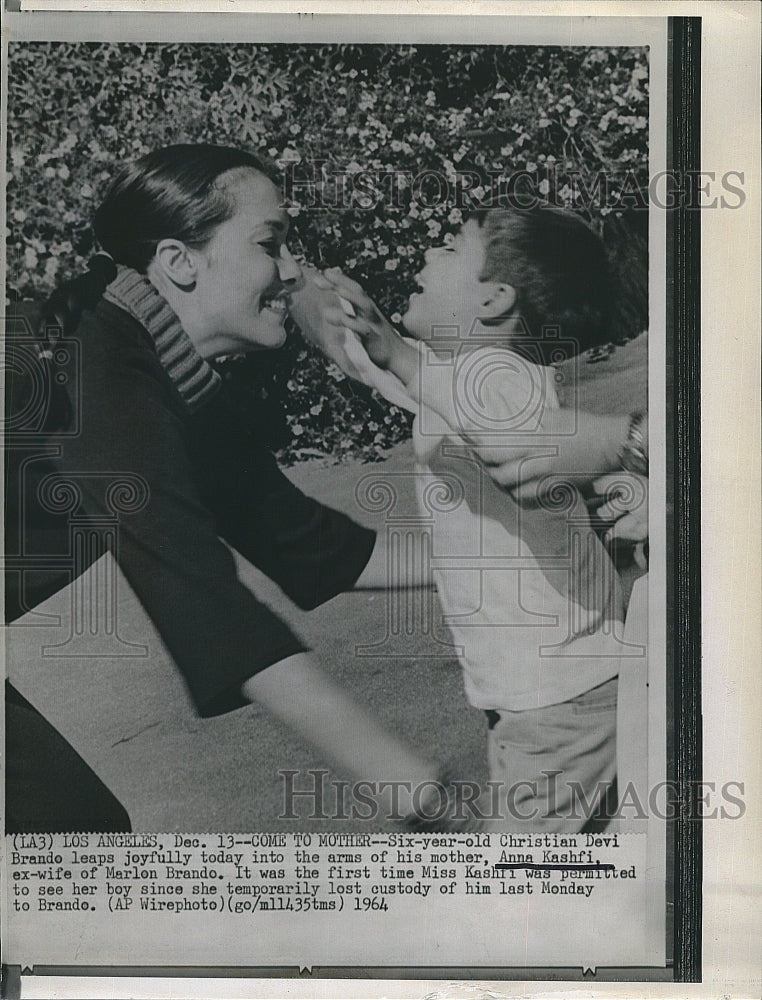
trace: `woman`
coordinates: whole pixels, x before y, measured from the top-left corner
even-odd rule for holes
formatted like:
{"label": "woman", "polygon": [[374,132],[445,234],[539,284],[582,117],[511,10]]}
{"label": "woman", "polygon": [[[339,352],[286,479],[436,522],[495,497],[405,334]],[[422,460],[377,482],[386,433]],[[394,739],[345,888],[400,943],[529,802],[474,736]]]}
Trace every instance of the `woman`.
{"label": "woman", "polygon": [[[330,755],[337,764],[370,781],[425,783],[436,779],[436,769],[420,755],[393,739],[326,677],[297,636],[238,581],[232,556],[218,535],[268,575],[302,608],[313,608],[345,589],[386,584],[386,557],[374,533],[301,494],[277,468],[274,459],[241,422],[211,361],[227,354],[280,347],[289,297],[301,275],[286,246],[287,222],[277,189],[254,157],[240,150],[201,145],[168,147],[128,165],[115,180],[93,219],[96,238],[118,267],[101,261],[84,284],[73,283],[50,302],[65,328],[75,322],[82,355],[79,433],[70,434],[75,406],[50,436],[57,457],[29,464],[11,455],[8,521],[9,551],[24,551],[13,532],[20,534],[30,555],[68,552],[68,516],[50,502],[50,485],[62,479],[79,491],[82,511],[91,517],[109,513],[109,484],[127,478],[144,498],[120,518],[118,562],[182,673],[200,714],[209,716],[254,699]],[[16,691],[8,693],[7,823],[9,832],[127,829],[127,814],[73,750]],[[26,584],[23,564],[6,582],[8,619],[12,620],[69,581],[55,574]],[[412,813],[412,798],[402,790],[400,812]],[[93,307],[82,311],[82,288]]]}

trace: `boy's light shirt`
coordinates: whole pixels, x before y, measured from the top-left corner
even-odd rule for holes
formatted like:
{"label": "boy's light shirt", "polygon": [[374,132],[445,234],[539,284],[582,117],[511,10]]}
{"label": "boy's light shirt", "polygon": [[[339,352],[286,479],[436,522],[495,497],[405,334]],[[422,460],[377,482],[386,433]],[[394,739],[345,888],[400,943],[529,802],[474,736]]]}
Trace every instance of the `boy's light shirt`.
{"label": "boy's light shirt", "polygon": [[467,697],[475,707],[519,711],[567,701],[617,675],[619,668],[623,612],[618,577],[604,548],[590,527],[587,509],[577,491],[567,486],[551,491],[541,507],[523,507],[495,484],[471,448],[475,442],[509,448],[512,434],[525,436],[536,430],[543,408],[558,406],[553,369],[536,366],[506,348],[463,343],[453,352],[436,353],[420,341],[407,340],[420,354],[419,374],[408,385],[374,365],[365,353],[361,368],[365,382],[387,397],[386,386],[394,383],[396,405],[404,392],[408,408],[417,412],[413,435],[417,466],[416,489],[423,522],[431,525],[434,574],[447,623],[461,652]]}
{"label": "boy's light shirt", "polygon": [[[369,357],[357,334],[345,326],[342,331],[339,345],[350,363],[341,366],[353,377],[359,377],[364,383],[377,391],[391,403],[416,414],[419,407],[408,393],[403,384],[395,375],[376,366]],[[354,315],[354,309],[347,300],[339,296],[342,307],[349,315]]]}

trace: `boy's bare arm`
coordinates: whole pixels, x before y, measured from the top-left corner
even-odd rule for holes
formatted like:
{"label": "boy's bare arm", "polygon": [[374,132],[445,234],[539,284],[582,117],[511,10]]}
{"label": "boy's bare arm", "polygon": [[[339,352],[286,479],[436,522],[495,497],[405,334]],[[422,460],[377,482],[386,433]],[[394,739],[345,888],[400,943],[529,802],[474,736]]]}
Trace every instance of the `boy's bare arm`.
{"label": "boy's bare arm", "polygon": [[313,279],[318,287],[332,290],[351,304],[355,312],[353,317],[337,306],[326,309],[323,314],[325,320],[339,328],[347,327],[355,332],[362,340],[368,356],[378,367],[391,372],[408,387],[415,383],[419,368],[419,352],[402,338],[358,283],[347,277],[336,267]]}
{"label": "boy's bare arm", "polygon": [[[323,309],[323,319],[339,327],[349,327],[361,338],[368,356],[377,366],[394,374],[404,385],[409,396],[416,404],[425,406],[440,416],[452,431],[471,441],[475,451],[482,456],[479,441],[473,440],[463,422],[463,414],[458,406],[453,385],[453,369],[447,365],[427,363],[426,352],[431,349],[424,345],[415,346],[400,336],[358,283],[348,278],[336,267],[325,272],[324,277],[315,279],[318,287],[331,290],[350,303],[355,315],[349,315],[339,306]],[[491,441],[483,460],[487,463],[491,462],[494,445]],[[497,461],[505,461],[506,452],[503,448]]]}
{"label": "boy's bare arm", "polygon": [[474,450],[495,482],[512,493],[515,499],[536,499],[537,480],[550,475],[589,480],[620,465],[618,456],[627,434],[629,415],[598,416],[578,411],[546,408],[542,413],[539,434],[512,433],[509,440],[475,439],[461,425],[452,390],[452,370],[447,366],[426,366],[426,379],[422,377],[422,357],[418,350],[400,336],[361,287],[336,269],[331,269],[323,276],[315,276],[315,284],[326,290],[332,290],[351,303],[356,315],[350,317],[339,305],[324,311],[324,319],[340,327],[348,326],[360,336],[371,360],[380,367],[390,371],[401,380],[412,398],[436,411],[455,431],[471,441]]}

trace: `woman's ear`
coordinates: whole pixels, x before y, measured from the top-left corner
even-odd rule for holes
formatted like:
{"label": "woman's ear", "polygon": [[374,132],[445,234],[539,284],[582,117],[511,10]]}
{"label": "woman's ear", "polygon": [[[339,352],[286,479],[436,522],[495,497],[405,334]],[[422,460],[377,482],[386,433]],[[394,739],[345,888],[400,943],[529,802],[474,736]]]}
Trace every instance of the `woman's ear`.
{"label": "woman's ear", "polygon": [[197,263],[194,255],[184,243],[178,240],[170,239],[164,239],[157,244],[155,255],[155,263],[159,270],[174,284],[181,287],[187,287],[195,283],[197,276]]}
{"label": "woman's ear", "polygon": [[495,320],[508,315],[516,305],[517,295],[515,288],[508,283],[484,282],[484,294],[482,298],[479,318],[483,320]]}

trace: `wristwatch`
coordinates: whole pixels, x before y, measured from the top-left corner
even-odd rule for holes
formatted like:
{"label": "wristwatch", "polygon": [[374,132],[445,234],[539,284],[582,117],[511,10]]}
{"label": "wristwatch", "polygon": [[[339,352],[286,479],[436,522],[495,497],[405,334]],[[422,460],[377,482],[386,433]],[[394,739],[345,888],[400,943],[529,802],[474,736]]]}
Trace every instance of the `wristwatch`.
{"label": "wristwatch", "polygon": [[647,450],[647,412],[639,410],[631,413],[626,440],[619,454],[619,462],[622,470],[640,475],[647,476],[649,464]]}

